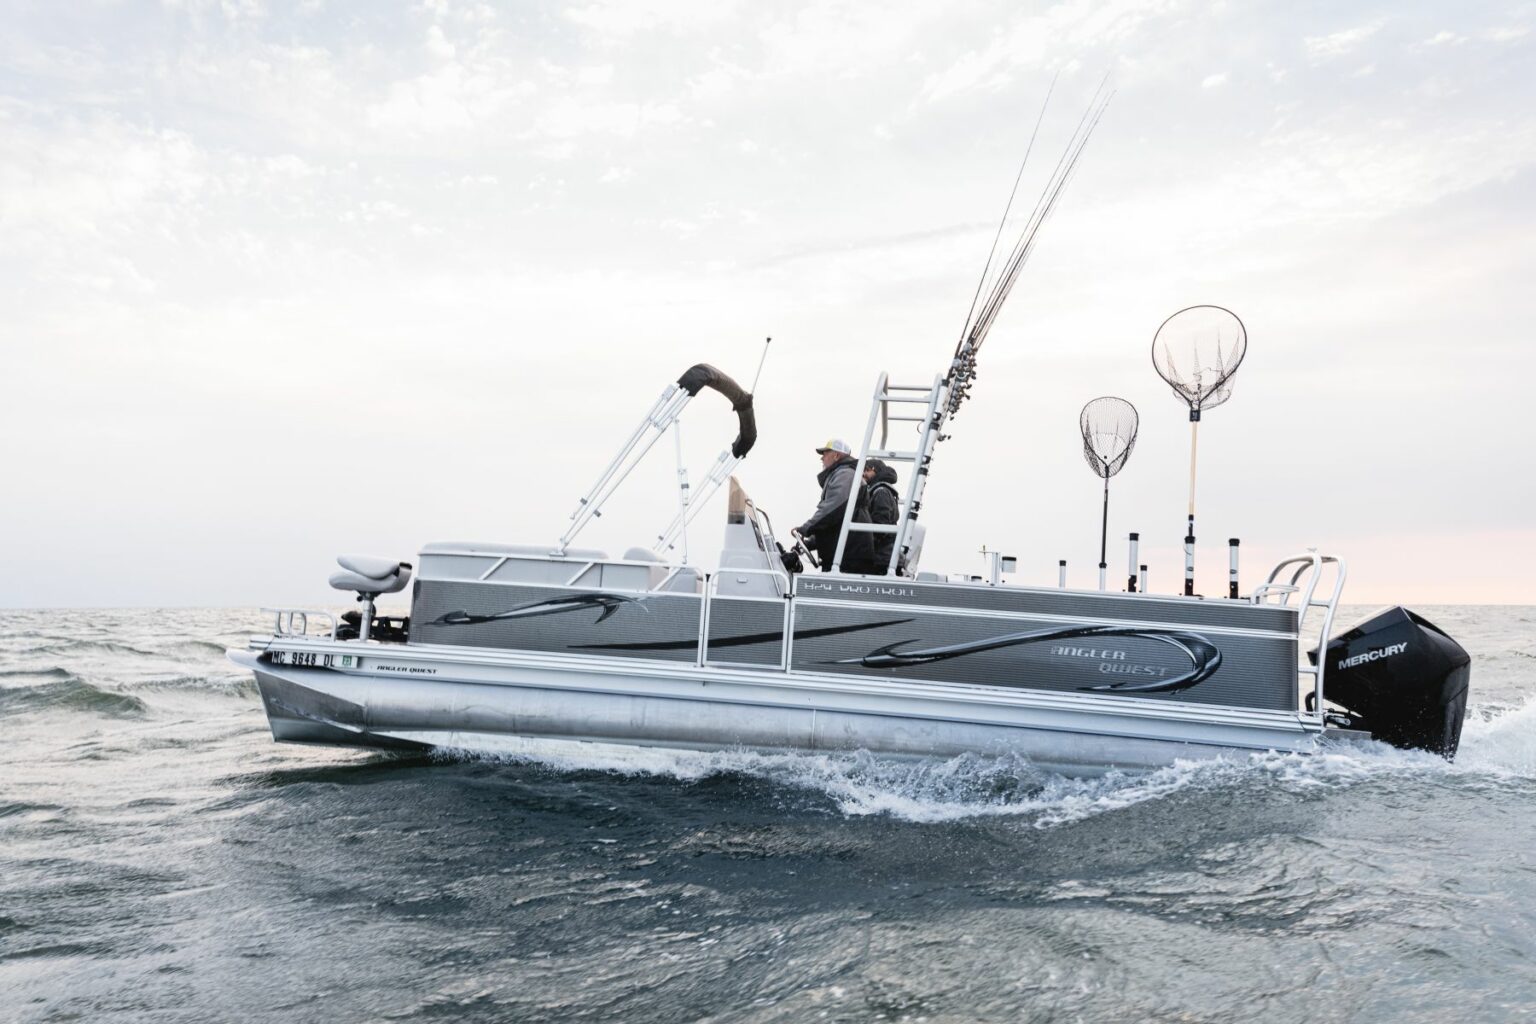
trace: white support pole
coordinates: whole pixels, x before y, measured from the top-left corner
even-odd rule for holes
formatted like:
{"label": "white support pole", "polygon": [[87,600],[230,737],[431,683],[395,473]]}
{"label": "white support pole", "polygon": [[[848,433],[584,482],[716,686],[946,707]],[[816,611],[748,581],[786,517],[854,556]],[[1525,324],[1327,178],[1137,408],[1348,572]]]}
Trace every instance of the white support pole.
{"label": "white support pole", "polygon": [[679,508],[678,517],[682,524],[680,534],[682,549],[682,562],[687,565],[688,559],[687,530],[686,529],[689,516],[689,485],[686,468],[683,462],[680,422],[674,421],[672,428],[675,445],[675,457],[679,494]]}
{"label": "white support pole", "polygon": [[1067,584],[1067,560],[1059,560],[1058,567],[1059,572],[1058,585],[1061,589],[1065,589]]}
{"label": "white support pole", "polygon": [[666,388],[640,425],[580,502],[570,517],[572,523],[556,544],[555,553],[562,555],[577,535],[593,518],[601,517],[601,507],[677,418],[692,396],[675,383]]}
{"label": "white support pole", "polygon": [[664,552],[673,549],[685,528],[697,517],[714,494],[729,478],[741,461],[728,450],[722,451],[699,487],[693,490],[685,517],[680,511],[658,536],[658,550]]}
{"label": "white support pole", "polygon": [[1133,531],[1129,536],[1129,561],[1128,592],[1137,592],[1137,570],[1139,551],[1139,533]]}

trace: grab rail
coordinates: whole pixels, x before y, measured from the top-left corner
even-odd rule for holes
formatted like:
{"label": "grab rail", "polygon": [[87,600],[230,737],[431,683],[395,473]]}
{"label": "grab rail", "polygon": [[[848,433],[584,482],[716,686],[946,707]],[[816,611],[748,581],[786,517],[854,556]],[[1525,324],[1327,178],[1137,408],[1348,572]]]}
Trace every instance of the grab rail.
{"label": "grab rail", "polygon": [[[782,671],[788,671],[791,652],[791,638],[793,595],[793,585],[788,573],[778,569],[751,569],[729,568],[705,576],[700,614],[699,645],[696,654],[696,663],[700,668],[709,663],[708,645],[712,603],[717,597],[724,600],[765,601],[780,600],[783,605],[781,653],[778,668]],[[720,577],[726,573],[741,575],[761,575],[779,580],[782,588],[778,597],[721,595],[717,593]]]}
{"label": "grab rail", "polygon": [[[1298,683],[1302,675],[1313,676],[1314,716],[1319,727],[1325,722],[1324,681],[1326,662],[1323,652],[1332,630],[1332,626],[1347,575],[1347,564],[1337,556],[1321,555],[1313,548],[1304,553],[1284,559],[1272,569],[1266,582],[1255,589],[1249,599],[1255,605],[1270,603],[1272,597],[1276,606],[1289,607],[1292,595],[1301,594],[1297,627],[1299,644],[1308,614],[1315,607],[1324,610],[1318,642],[1318,656],[1314,665],[1301,665],[1298,649]],[[1326,565],[1335,566],[1332,591],[1327,600],[1317,600],[1315,596]],[[1276,582],[1289,566],[1295,566],[1288,583]]]}
{"label": "grab rail", "polygon": [[323,617],[329,625],[324,639],[335,640],[338,619],[333,613],[321,610],[261,608],[262,613],[274,615],[273,635],[278,636],[308,636],[308,616]]}

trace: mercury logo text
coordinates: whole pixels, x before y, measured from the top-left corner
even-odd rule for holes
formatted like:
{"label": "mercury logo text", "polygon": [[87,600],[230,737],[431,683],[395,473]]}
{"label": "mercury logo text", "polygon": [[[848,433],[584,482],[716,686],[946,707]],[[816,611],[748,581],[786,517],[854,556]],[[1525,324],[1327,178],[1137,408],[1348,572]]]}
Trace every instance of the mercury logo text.
{"label": "mercury logo text", "polygon": [[1341,670],[1402,653],[1408,647],[1406,642],[1361,653],[1339,661],[1337,668]]}

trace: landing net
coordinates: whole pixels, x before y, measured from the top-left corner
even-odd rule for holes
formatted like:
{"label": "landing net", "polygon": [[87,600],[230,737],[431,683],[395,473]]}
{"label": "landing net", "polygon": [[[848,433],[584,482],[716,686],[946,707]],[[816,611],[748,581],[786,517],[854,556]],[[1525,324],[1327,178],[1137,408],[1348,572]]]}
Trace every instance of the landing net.
{"label": "landing net", "polygon": [[1117,397],[1106,396],[1090,400],[1083,408],[1080,415],[1080,426],[1085,460],[1097,475],[1106,481],[1121,470],[1131,455],[1137,436],[1139,420],[1135,407],[1128,401]]}
{"label": "landing net", "polygon": [[1189,406],[1192,420],[1198,420],[1200,411],[1222,405],[1232,394],[1232,379],[1246,352],[1246,331],[1240,319],[1226,308],[1200,304],[1175,313],[1164,322],[1154,337],[1152,354],[1155,369],[1174,391],[1176,397]]}

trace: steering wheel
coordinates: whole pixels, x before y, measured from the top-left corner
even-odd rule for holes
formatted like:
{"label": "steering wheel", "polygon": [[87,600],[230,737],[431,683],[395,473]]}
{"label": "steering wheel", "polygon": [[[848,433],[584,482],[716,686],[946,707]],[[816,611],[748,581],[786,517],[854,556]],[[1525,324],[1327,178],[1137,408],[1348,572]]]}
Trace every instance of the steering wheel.
{"label": "steering wheel", "polygon": [[806,545],[802,536],[797,533],[791,533],[794,540],[791,551],[800,554],[814,569],[820,570],[821,562],[815,553]]}

